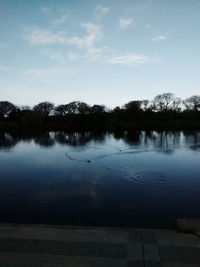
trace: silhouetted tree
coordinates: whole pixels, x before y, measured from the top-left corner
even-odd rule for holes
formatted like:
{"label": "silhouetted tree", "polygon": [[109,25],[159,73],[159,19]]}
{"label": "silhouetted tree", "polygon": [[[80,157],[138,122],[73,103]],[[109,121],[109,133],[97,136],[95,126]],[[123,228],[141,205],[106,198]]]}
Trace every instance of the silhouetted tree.
{"label": "silhouetted tree", "polygon": [[96,104],[91,107],[90,108],[90,113],[94,114],[95,113],[101,113],[105,112],[105,106],[103,105],[98,105]]}
{"label": "silhouetted tree", "polygon": [[[7,101],[0,101],[0,129],[15,128],[22,126],[22,128],[27,128],[31,127],[35,129],[38,128],[72,130],[82,129],[87,130],[96,128],[101,129],[118,129],[136,127],[158,127],[162,128],[167,127],[171,128],[188,127],[197,127],[199,123],[199,112],[189,112],[192,111],[200,111],[200,95],[195,95],[188,98],[183,101],[171,93],[165,93],[156,96],[151,102],[147,100],[136,100],[130,101],[121,107],[117,106],[114,109],[110,110],[103,105],[96,104],[91,106],[84,102],[78,101],[74,101],[67,104],[58,105],[54,109],[54,104],[47,102],[42,102],[37,105],[35,105],[32,110],[29,106],[21,106],[20,108]],[[187,109],[182,111],[183,104]]]}
{"label": "silhouetted tree", "polygon": [[199,111],[200,109],[200,96],[196,95],[194,95],[184,100],[183,103],[187,110]]}
{"label": "silhouetted tree", "polygon": [[78,103],[77,105],[78,101],[74,101],[72,102],[71,102],[66,105],[67,113],[70,114],[74,114],[78,113]]}
{"label": "silhouetted tree", "polygon": [[56,106],[56,108],[54,110],[54,115],[63,116],[64,116],[68,113],[68,109],[67,105],[64,104]]}
{"label": "silhouetted tree", "polygon": [[13,121],[18,121],[20,118],[20,112],[21,112],[19,107],[15,106],[10,112],[8,115],[8,118]]}
{"label": "silhouetted tree", "polygon": [[135,101],[131,101],[125,104],[124,107],[126,111],[136,113],[142,111],[141,104],[142,106],[142,101],[136,100]]}
{"label": "silhouetted tree", "polygon": [[54,108],[54,104],[46,101],[47,102],[42,102],[37,105],[36,104],[33,108],[33,110],[39,113],[41,113],[48,116],[52,112]]}
{"label": "silhouetted tree", "polygon": [[122,110],[119,106],[115,106],[117,107],[113,108],[112,113],[116,114],[120,114]]}
{"label": "silhouetted tree", "polygon": [[10,102],[6,101],[0,101],[0,115],[1,113],[3,117],[8,117],[10,113],[16,109],[16,106]]}
{"label": "silhouetted tree", "polygon": [[115,112],[117,112],[121,110],[120,106],[116,106],[113,110]]}
{"label": "silhouetted tree", "polygon": [[80,114],[88,114],[90,110],[90,107],[87,103],[83,102],[77,102],[77,109]]}
{"label": "silhouetted tree", "polygon": [[182,102],[180,98],[176,97],[175,98],[172,103],[172,110],[178,112],[182,111],[181,110],[181,104]]}
{"label": "silhouetted tree", "polygon": [[78,101],[74,101],[64,105],[59,105],[55,108],[54,113],[56,115],[63,116],[67,114],[85,114],[89,113],[90,109],[90,106],[87,104],[83,102]]}
{"label": "silhouetted tree", "polygon": [[167,111],[171,109],[172,109],[173,105],[173,101],[174,103],[176,96],[175,98],[174,94],[170,93],[166,93],[158,95],[154,98],[153,103],[153,109],[159,111],[164,112],[162,111]]}
{"label": "silhouetted tree", "polygon": [[141,108],[144,110],[142,111],[147,111],[149,108],[149,100],[142,100],[141,103]]}

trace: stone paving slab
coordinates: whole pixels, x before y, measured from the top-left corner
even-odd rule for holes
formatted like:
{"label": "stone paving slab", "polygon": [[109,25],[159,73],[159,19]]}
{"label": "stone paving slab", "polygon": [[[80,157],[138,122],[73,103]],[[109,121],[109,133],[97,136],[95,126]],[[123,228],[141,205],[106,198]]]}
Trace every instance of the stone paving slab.
{"label": "stone paving slab", "polygon": [[111,239],[114,243],[126,243],[128,236],[128,232],[120,229],[113,229],[112,231],[108,231],[108,229],[99,227],[97,232],[96,228],[78,227],[61,227],[57,226],[49,227],[45,226],[11,225],[0,225],[0,238],[16,238],[22,239],[24,238],[29,239],[56,240],[65,241],[65,240],[77,242],[81,241],[88,242],[96,242],[97,239],[99,243],[100,242],[104,242]]}
{"label": "stone paving slab", "polygon": [[83,267],[156,267],[200,267],[200,238],[194,235],[181,233],[171,230],[132,229],[97,228],[79,227],[34,226],[20,225],[0,225],[0,266],[20,267],[29,266],[50,266]]}

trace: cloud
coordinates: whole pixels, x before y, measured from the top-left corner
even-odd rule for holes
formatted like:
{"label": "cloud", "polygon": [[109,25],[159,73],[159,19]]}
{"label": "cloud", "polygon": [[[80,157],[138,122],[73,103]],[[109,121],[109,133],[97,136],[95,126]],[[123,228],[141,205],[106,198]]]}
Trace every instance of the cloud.
{"label": "cloud", "polygon": [[45,29],[41,29],[40,27],[34,27],[26,29],[26,33],[24,34],[24,38],[34,45],[40,45],[59,44],[75,45],[79,48],[85,48],[92,47],[97,40],[101,39],[103,35],[103,31],[101,29],[99,25],[89,22],[87,23],[80,23],[81,27],[85,29],[87,34],[82,37],[76,36],[69,37],[66,32],[62,31],[53,31]]}
{"label": "cloud", "polygon": [[68,68],[48,68],[46,69],[30,69],[24,72],[25,77],[32,79],[46,79],[53,78],[59,76],[63,76],[67,75],[72,74],[72,71]]}
{"label": "cloud", "polygon": [[153,38],[152,37],[152,41],[157,42],[158,41],[162,41],[167,39],[167,36],[165,35],[159,35],[161,36],[157,36]]}
{"label": "cloud", "polygon": [[13,68],[2,66],[0,66],[0,72],[8,72],[13,70]]}
{"label": "cloud", "polygon": [[133,22],[133,18],[124,19],[122,18],[119,20],[120,28],[124,29],[130,26]]}
{"label": "cloud", "polygon": [[50,50],[51,49],[47,49],[43,50],[44,54],[50,58],[50,59],[55,60],[56,60],[62,63],[66,63],[68,61],[74,61],[80,59],[81,56],[77,53],[72,51],[65,52]]}
{"label": "cloud", "polygon": [[[83,22],[79,25],[86,30],[84,36],[69,36],[66,32],[62,31],[55,31],[44,29],[37,27],[27,29],[24,38],[34,45],[40,45],[61,44],[74,47],[82,50],[82,52],[70,51],[64,52],[47,49],[44,50],[44,52],[50,59],[54,59],[59,61],[62,63],[66,63],[66,61],[84,60],[89,61],[94,61],[103,63],[123,65],[136,65],[148,62],[150,57],[140,54],[132,53],[123,55],[119,54],[115,54],[111,48],[106,46],[99,47],[95,44],[104,37],[104,33],[99,25],[91,22]],[[40,69],[29,70],[24,74],[28,77],[36,79],[46,77],[57,76],[70,70],[62,69],[50,69],[46,70]],[[132,23],[132,19],[127,21],[123,23],[127,27]]]}
{"label": "cloud", "polygon": [[24,34],[23,38],[33,45],[43,45],[41,46],[49,45],[60,44],[74,47],[83,50],[82,56],[78,53],[71,52],[65,53],[59,52],[46,49],[44,53],[52,59],[60,60],[59,61],[65,63],[67,59],[71,61],[83,58],[89,60],[93,60],[98,57],[101,53],[107,49],[107,47],[96,47],[96,42],[102,39],[104,35],[103,31],[99,25],[91,22],[83,22],[79,25],[86,30],[84,36],[69,36],[66,32],[62,31],[55,31],[44,29],[37,27],[26,28],[25,34]]}
{"label": "cloud", "polygon": [[128,54],[126,55],[114,55],[107,59],[106,60],[107,63],[123,65],[136,65],[144,63],[146,63],[150,60],[149,57],[146,56],[141,54]]}
{"label": "cloud", "polygon": [[43,7],[39,8],[39,9],[43,14],[48,16],[49,15],[51,14],[51,9],[48,7]]}
{"label": "cloud", "polygon": [[68,39],[69,44],[72,44],[80,48],[89,48],[93,47],[95,42],[103,37],[103,32],[100,27],[100,26],[90,22],[86,23],[81,23],[81,27],[85,28],[87,34],[85,36],[81,37],[79,37],[75,36]]}
{"label": "cloud", "polygon": [[96,8],[96,12],[97,11],[104,15],[108,13],[109,13],[110,9],[110,7],[106,6],[101,6],[99,4]]}
{"label": "cloud", "polygon": [[60,15],[62,16],[53,22],[54,25],[58,25],[64,23],[66,20],[68,16],[66,14],[64,15]]}
{"label": "cloud", "polygon": [[36,26],[34,27],[28,28],[27,27],[26,32],[23,37],[30,42],[30,44],[36,45],[40,45],[57,44],[66,44],[68,43],[68,39],[66,33],[62,31],[58,31],[54,32],[50,30],[45,29],[41,29],[41,28]]}

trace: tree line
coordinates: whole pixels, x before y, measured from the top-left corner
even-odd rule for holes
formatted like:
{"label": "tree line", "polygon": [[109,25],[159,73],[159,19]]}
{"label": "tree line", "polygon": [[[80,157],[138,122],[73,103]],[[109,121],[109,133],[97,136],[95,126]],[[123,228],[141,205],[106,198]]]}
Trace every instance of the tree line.
{"label": "tree line", "polygon": [[29,126],[46,124],[56,125],[61,124],[63,125],[68,123],[69,126],[73,126],[77,124],[83,125],[83,123],[88,124],[100,123],[101,124],[116,124],[114,125],[130,124],[139,120],[158,120],[167,120],[171,119],[176,120],[186,120],[193,119],[195,120],[199,119],[200,103],[200,95],[194,95],[183,100],[182,100],[173,94],[168,92],[155,96],[152,101],[146,100],[132,100],[120,107],[118,106],[112,109],[108,109],[105,105],[90,105],[84,102],[76,101],[55,106],[53,103],[46,101],[38,104],[32,107],[26,106],[18,106],[8,101],[0,101],[0,122],[14,122]]}

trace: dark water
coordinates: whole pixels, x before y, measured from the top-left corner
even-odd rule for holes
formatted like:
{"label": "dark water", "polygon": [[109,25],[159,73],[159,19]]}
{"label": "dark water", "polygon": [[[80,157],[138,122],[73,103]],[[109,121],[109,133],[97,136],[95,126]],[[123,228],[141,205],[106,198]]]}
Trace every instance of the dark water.
{"label": "dark water", "polygon": [[76,133],[55,132],[31,134],[20,134],[0,133],[0,222],[19,223],[63,224],[111,226],[158,227],[171,227],[177,218],[200,218],[200,132],[154,132],[130,131],[128,132],[106,133],[94,133],[90,132]]}

